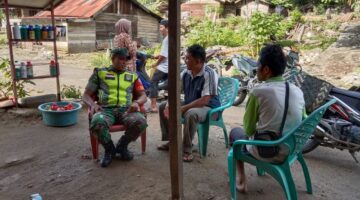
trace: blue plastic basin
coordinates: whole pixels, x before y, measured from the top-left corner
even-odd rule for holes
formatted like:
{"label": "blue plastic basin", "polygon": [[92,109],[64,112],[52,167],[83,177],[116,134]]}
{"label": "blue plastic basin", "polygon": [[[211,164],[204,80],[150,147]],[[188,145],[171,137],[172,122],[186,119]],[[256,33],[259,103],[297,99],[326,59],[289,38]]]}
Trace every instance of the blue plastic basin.
{"label": "blue plastic basin", "polygon": [[[51,102],[42,104],[38,106],[38,108],[42,114],[43,121],[46,125],[51,126],[61,127],[73,125],[77,123],[78,115],[79,112],[82,106],[80,103],[62,101],[64,102]],[[70,103],[72,104],[74,109],[73,110],[59,111],[53,111],[44,109],[48,106],[50,106],[54,103],[55,103],[59,106],[64,106]]]}

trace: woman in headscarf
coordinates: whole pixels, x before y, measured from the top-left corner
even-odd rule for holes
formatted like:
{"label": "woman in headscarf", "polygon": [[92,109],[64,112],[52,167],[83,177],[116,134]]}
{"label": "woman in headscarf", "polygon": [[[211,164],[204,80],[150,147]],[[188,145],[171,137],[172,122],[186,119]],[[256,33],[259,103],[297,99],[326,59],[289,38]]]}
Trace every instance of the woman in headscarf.
{"label": "woman in headscarf", "polygon": [[115,29],[116,35],[114,39],[114,46],[115,48],[119,48],[123,47],[128,49],[130,55],[130,59],[127,65],[131,71],[135,71],[136,69],[135,65],[136,59],[136,47],[131,38],[131,21],[130,21],[126,19],[120,19],[115,25]]}

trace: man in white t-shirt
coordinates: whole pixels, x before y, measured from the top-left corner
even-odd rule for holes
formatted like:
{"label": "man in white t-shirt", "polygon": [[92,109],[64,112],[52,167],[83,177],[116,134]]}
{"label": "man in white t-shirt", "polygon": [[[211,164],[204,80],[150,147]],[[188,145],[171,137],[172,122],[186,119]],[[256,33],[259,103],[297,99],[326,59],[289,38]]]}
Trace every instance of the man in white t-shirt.
{"label": "man in white t-shirt", "polygon": [[168,73],[168,20],[161,20],[160,23],[160,32],[164,38],[163,42],[162,43],[160,55],[153,57],[157,59],[156,63],[151,66],[152,68],[156,68],[155,74],[154,72],[151,82],[150,91],[149,97],[151,98],[151,111],[153,112],[157,112],[157,105],[156,101],[158,96],[158,83],[162,80],[167,79]]}

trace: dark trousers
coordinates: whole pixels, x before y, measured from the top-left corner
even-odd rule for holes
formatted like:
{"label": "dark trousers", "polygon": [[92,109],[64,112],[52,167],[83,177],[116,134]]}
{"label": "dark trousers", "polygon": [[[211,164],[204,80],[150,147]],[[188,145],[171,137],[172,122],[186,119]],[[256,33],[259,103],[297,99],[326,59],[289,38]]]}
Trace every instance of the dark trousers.
{"label": "dark trousers", "polygon": [[[238,127],[237,128],[233,128],[230,133],[229,139],[230,141],[230,146],[232,146],[235,141],[238,140],[248,140],[248,138],[245,133],[245,132],[242,128]],[[246,145],[243,145],[243,147],[241,151],[245,153],[249,153],[248,152],[246,148]]]}
{"label": "dark trousers", "polygon": [[151,85],[149,91],[149,97],[152,98],[157,98],[158,96],[158,83],[162,80],[163,80],[167,78],[168,74],[158,70],[156,70],[153,75],[151,82]]}

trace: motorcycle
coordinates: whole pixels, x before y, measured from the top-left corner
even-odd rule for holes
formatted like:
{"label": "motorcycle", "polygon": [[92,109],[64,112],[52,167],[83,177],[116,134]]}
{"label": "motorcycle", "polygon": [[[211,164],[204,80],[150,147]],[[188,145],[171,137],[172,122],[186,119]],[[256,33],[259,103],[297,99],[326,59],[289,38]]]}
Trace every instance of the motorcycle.
{"label": "motorcycle", "polygon": [[336,99],[337,102],[330,107],[325,113],[319,124],[313,134],[304,146],[303,153],[308,153],[314,150],[319,146],[334,148],[342,150],[348,150],[351,155],[358,164],[358,161],[355,155],[356,152],[360,151],[360,93],[337,88],[333,88],[330,92],[328,99]]}

